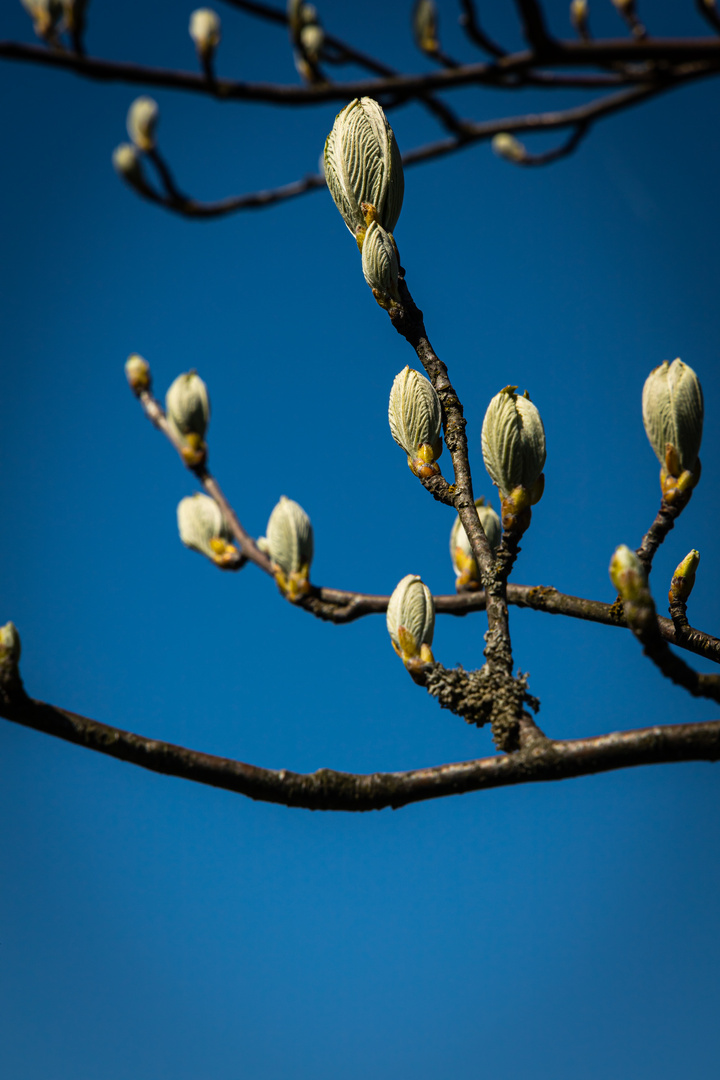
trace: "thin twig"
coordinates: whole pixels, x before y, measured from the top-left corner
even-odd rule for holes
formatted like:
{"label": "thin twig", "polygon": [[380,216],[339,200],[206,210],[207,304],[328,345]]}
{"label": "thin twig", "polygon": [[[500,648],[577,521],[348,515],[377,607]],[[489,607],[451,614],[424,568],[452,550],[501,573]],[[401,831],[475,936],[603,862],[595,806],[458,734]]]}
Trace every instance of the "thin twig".
{"label": "thin twig", "polygon": [[502,57],[507,55],[506,51],[492,40],[481,28],[478,19],[473,0],[460,0],[463,11],[459,21],[471,41],[486,52],[495,57]]}

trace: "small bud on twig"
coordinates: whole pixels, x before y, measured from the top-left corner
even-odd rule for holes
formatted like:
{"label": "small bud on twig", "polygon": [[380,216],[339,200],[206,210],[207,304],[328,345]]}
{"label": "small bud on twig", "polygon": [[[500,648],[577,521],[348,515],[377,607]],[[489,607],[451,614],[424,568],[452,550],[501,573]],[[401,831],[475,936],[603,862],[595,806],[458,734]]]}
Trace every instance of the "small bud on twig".
{"label": "small bud on twig", "polygon": [[11,620],[3,626],[0,626],[0,666],[17,669],[21,653],[21,643],[19,634],[15,625]]}
{"label": "small bud on twig", "polygon": [[[456,588],[458,592],[468,589],[476,589],[480,587],[480,573],[470,543],[459,515],[452,528],[450,536],[450,552],[454,571],[457,579]],[[501,525],[500,518],[490,505],[485,505],[485,499],[480,496],[475,502],[480,521],[492,552],[497,551],[501,538]]]}
{"label": "small bud on twig", "polygon": [[122,143],[115,148],[112,155],[113,166],[120,177],[136,190],[143,192],[148,190],[148,185],[143,172],[138,152],[135,146],[129,143]]}
{"label": "small bud on twig", "polygon": [[221,19],[214,10],[207,8],[200,8],[191,13],[189,27],[189,33],[195,45],[199,58],[203,61],[211,60],[221,39]]}
{"label": "small bud on twig", "polygon": [[431,55],[437,53],[440,47],[438,36],[438,22],[437,9],[434,0],[416,0],[413,11],[412,22],[413,33],[417,45],[420,50]]}
{"label": "small bud on twig", "polygon": [[573,27],[576,31],[581,39],[589,41],[590,35],[588,20],[589,9],[588,0],[571,0],[570,9],[570,20]]}
{"label": "small bud on twig", "polygon": [[204,460],[206,448],[204,439],[210,416],[210,403],[206,385],[193,370],[177,377],[171,385],[166,394],[166,414],[168,424],[178,439],[185,444],[182,455],[189,468],[199,464]]}
{"label": "small bud on twig", "polygon": [[151,385],[151,374],[149,364],[143,357],[138,354],[131,354],[128,358],[125,364],[125,373],[129,384],[132,390],[137,394],[145,390],[149,390]]}
{"label": "small bud on twig", "polygon": [[508,386],[493,398],[486,412],[482,429],[482,449],[485,465],[490,476],[500,490],[503,528],[509,531],[523,532],[529,525],[531,513],[529,508],[540,500],[544,489],[543,469],[546,458],[545,432],[540,414],[529,398],[527,390],[523,396],[516,395],[516,386]]}
{"label": "small bud on twig", "polygon": [[400,301],[398,289],[399,267],[397,247],[391,234],[385,231],[377,221],[373,220],[369,225],[365,234],[362,251],[362,269],[366,280],[378,304],[388,310]]}
{"label": "small bud on twig", "polygon": [[502,132],[495,135],[492,140],[491,144],[493,152],[498,156],[510,162],[517,164],[524,162],[527,157],[527,151],[525,146],[514,136],[506,132]]}
{"label": "small bud on twig", "polygon": [[441,472],[436,462],[442,451],[442,410],[438,396],[429,380],[418,372],[406,366],[394,379],[389,401],[388,415],[391,432],[394,439],[406,452],[410,469],[416,476],[426,479]]}
{"label": "small bud on twig", "polygon": [[237,569],[242,558],[237,548],[231,543],[232,534],[220,508],[214,500],[205,494],[198,493],[181,500],[177,508],[177,521],[180,538],[185,546],[202,554],[222,569]]}
{"label": "small bud on twig", "polygon": [[282,495],[269,518],[266,537],[257,542],[260,549],[267,552],[272,560],[275,579],[282,592],[291,602],[295,602],[309,590],[309,572],[314,552],[314,540],[312,524],[308,516],[299,504]]}
{"label": "small bud on twig", "polygon": [[686,604],[694,587],[696,571],[700,560],[699,552],[693,548],[675,569],[672,579],[668,597],[670,605],[679,603]]}
{"label": "small bud on twig", "polygon": [[666,361],[652,371],[644,384],[642,396],[643,421],[648,439],[661,464],[661,485],[664,497],[670,502],[696,485],[700,476],[699,452],[702,436],[704,409],[701,385],[694,370],[677,358],[671,365]]}
{"label": "small bud on twig", "polygon": [[155,100],[146,96],[142,96],[135,99],[128,110],[126,125],[129,136],[132,142],[137,149],[144,152],[152,151],[156,146],[155,133],[159,117],[159,108]]}
{"label": "small bud on twig", "polygon": [[435,618],[435,607],[432,595],[418,575],[408,574],[400,581],[391,595],[388,604],[386,620],[393,647],[408,669],[412,671],[425,664],[435,662],[430,648],[433,638]]}

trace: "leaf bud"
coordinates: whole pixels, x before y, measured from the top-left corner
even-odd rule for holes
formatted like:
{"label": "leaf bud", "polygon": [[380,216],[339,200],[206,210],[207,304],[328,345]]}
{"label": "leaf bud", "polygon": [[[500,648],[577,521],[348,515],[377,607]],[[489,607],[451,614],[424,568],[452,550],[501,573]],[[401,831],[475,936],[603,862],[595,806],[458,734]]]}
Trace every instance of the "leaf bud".
{"label": "leaf bud", "polygon": [[30,16],[33,22],[33,28],[37,36],[47,41],[52,41],[56,36],[56,30],[59,22],[63,15],[63,6],[61,0],[21,0],[23,6]]}
{"label": "leaf bud", "polygon": [[416,667],[422,664],[435,662],[430,648],[433,639],[435,616],[435,606],[431,592],[418,575],[408,574],[400,581],[389,598],[386,620],[393,647],[408,668]]}
{"label": "leaf bud", "polygon": [[413,32],[417,46],[421,51],[431,54],[436,53],[440,47],[438,36],[438,21],[437,8],[434,0],[416,0],[413,10],[412,21]]}
{"label": "leaf bud", "polygon": [[177,510],[177,521],[180,538],[185,546],[202,554],[222,569],[237,569],[243,561],[238,549],[232,544],[232,534],[219,506],[214,500],[205,494],[198,493],[180,500]]}
{"label": "leaf bud", "polygon": [[147,96],[142,96],[135,99],[128,110],[127,119],[127,131],[134,146],[141,151],[152,151],[156,146],[155,131],[159,117],[159,108],[155,100]]}
{"label": "leaf bud", "polygon": [[221,39],[221,21],[219,16],[214,10],[207,8],[201,8],[193,11],[190,16],[189,33],[201,58],[211,58]]}
{"label": "leaf bud", "polygon": [[694,370],[677,358],[672,364],[665,361],[651,372],[644,385],[642,395],[643,421],[648,439],[661,465],[661,483],[665,497],[671,502],[677,491],[686,492],[693,488],[700,477],[700,462],[698,457],[702,436],[704,409],[701,385]]}
{"label": "leaf bud", "polygon": [[314,551],[313,528],[309,517],[298,503],[282,495],[268,521],[266,538],[261,546],[270,556],[276,581],[283,594],[293,603],[310,590],[309,573]]}
{"label": "leaf bud", "polygon": [[509,531],[524,531],[530,522],[530,507],[540,500],[544,487],[543,467],[546,459],[546,449],[544,427],[539,413],[526,392],[523,396],[516,395],[516,386],[507,386],[492,399],[485,415],[482,430],[482,453],[488,473],[499,489],[502,497],[502,513],[503,527]]}
{"label": "leaf bud", "polygon": [[303,50],[311,62],[316,62],[320,59],[320,55],[324,42],[324,29],[317,23],[311,23],[302,27],[299,36],[299,40]]}
{"label": "leaf bud", "polygon": [[21,653],[21,643],[19,634],[15,625],[11,620],[3,626],[0,626],[0,665],[13,669],[17,667]]}
{"label": "leaf bud", "polygon": [[187,466],[192,467],[200,464],[205,458],[206,448],[204,439],[210,415],[210,404],[206,385],[193,370],[177,377],[171,385],[166,394],[166,414],[168,424],[172,432],[183,444],[182,456]]}
{"label": "leaf bud", "polygon": [[407,365],[395,378],[390,394],[388,415],[391,432],[394,439],[406,452],[410,469],[419,478],[428,478],[441,472],[436,462],[442,451],[442,412],[439,397],[428,379]]}
{"label": "leaf bud", "polygon": [[495,154],[507,161],[517,164],[525,161],[527,157],[527,151],[525,147],[516,137],[509,133],[505,132],[501,132],[494,136],[491,143],[492,149]]}
{"label": "leaf bud", "polygon": [[[450,551],[453,567],[457,580],[456,585],[457,591],[480,588],[480,574],[467,534],[458,515],[450,533]],[[486,505],[484,498],[480,497],[475,502],[479,518],[492,552],[497,551],[501,538],[501,525],[500,518],[490,505]]]}
{"label": "leaf bud", "polygon": [[137,394],[145,390],[149,390],[151,383],[151,374],[149,364],[143,357],[138,354],[131,354],[128,358],[125,364],[125,373],[129,384],[132,390]]}
{"label": "leaf bud", "polygon": [[696,571],[700,560],[699,552],[693,548],[675,569],[671,582],[668,599],[670,604],[679,603],[686,604],[694,587]]}
{"label": "leaf bud", "polygon": [[644,637],[656,624],[656,616],[655,607],[648,586],[646,569],[634,550],[624,545],[620,545],[613,555],[609,569],[610,577],[623,603],[624,612],[629,626],[638,637]]}
{"label": "leaf bud", "polygon": [[[404,181],[401,156],[393,133],[379,104],[369,97],[355,99],[338,114],[325,145],[325,174],[329,191],[350,232],[354,235],[361,250],[368,219],[375,217],[387,232],[393,232],[401,211],[404,188]],[[364,202],[370,208],[363,211]]]}
{"label": "leaf bud", "polygon": [[377,221],[372,220],[366,231],[362,250],[362,267],[365,278],[378,304],[388,310],[400,301],[398,289],[399,265],[397,248],[393,238]]}
{"label": "leaf bud", "polygon": [[135,189],[143,191],[147,189],[148,185],[143,173],[137,149],[131,143],[122,143],[115,148],[112,155],[112,164],[119,176]]}

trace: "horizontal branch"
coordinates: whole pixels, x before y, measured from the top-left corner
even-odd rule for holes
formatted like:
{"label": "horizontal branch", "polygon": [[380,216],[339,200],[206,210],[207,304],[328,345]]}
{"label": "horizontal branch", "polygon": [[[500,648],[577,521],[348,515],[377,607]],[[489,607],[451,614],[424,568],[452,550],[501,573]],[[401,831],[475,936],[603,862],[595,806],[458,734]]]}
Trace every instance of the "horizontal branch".
{"label": "horizontal branch", "polygon": [[0,699],[0,714],[12,722],[165,775],[174,776],[241,794],[255,800],[315,810],[364,811],[398,807],[430,799],[531,782],[554,781],[630,767],[686,761],[716,761],[720,756],[720,721],[650,727],[584,739],[559,741],[541,740],[528,749],[504,755],[401,772],[365,774],[352,774],[325,769],[309,774],[263,768],[130,733],[19,694],[9,701]]}

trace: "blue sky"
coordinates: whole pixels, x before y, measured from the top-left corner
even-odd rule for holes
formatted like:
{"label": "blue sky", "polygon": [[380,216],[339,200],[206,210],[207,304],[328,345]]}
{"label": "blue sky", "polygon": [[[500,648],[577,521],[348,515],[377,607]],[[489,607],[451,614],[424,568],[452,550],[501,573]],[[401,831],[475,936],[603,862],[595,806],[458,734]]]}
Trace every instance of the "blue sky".
{"label": "blue sky", "polygon": [[[712,1076],[716,1066],[719,781],[710,764],[671,766],[474,795],[363,816],[292,811],[158,776],[5,723],[0,726],[0,1037],[11,1080],[267,1080],[404,1076],[547,1080]],[[0,622],[13,618],[23,636],[23,675],[30,694],[133,731],[275,768],[406,769],[492,753],[490,736],[437,709],[393,655],[381,616],[335,629],[289,607],[261,573],[222,574],[178,543],[174,508],[194,483],[143,416],[124,382],[123,361],[134,350],[150,360],[159,397],[178,373],[195,366],[211,390],[210,464],[250,532],[260,535],[280,494],[299,500],[314,520],[316,583],[388,593],[405,573],[419,573],[436,593],[454,589],[446,545],[453,517],[414,481],[386,425],[392,377],[414,358],[367,290],[354,244],[325,191],[266,211],[208,223],[186,222],[138,200],[114,175],[109,160],[138,87],[94,84],[63,72],[3,63],[3,259],[0,271],[4,388]],[[465,405],[477,493],[496,499],[482,465],[479,430],[489,398],[509,382],[529,389],[547,428],[547,483],[513,579],[611,601],[607,564],[617,543],[638,544],[659,506],[658,466],[641,427],[640,394],[645,377],[660,361],[680,356],[699,373],[707,400],[702,483],[656,560],[652,578],[660,611],[673,566],[694,546],[702,557],[689,614],[694,625],[717,633],[718,557],[718,227],[716,126],[720,83],[707,81],[600,124],[575,156],[546,169],[516,170],[483,146],[407,172],[405,205],[395,233],[411,290]],[[660,676],[626,632],[513,609],[513,654],[542,703],[539,721],[550,736],[572,737],[658,722],[718,718],[716,705],[692,700]],[[299,112],[212,102],[162,90],[160,145],[185,189],[203,200],[282,183],[314,169],[339,104]],[[188,4],[127,2],[122,8],[94,0],[87,41],[93,54],[192,69]],[[219,5],[224,28],[218,72],[250,79],[296,80],[284,33]],[[327,28],[409,71],[429,66],[408,44],[406,5],[321,6]],[[465,91],[453,96],[460,112],[481,118],[563,106],[579,97]],[[437,620],[434,653],[445,664],[480,665],[485,617]],[[697,14],[664,1],[645,14],[655,33],[705,33]],[[401,108],[390,118],[402,150],[439,134],[418,108]],[[24,9],[9,2],[0,18],[0,38],[33,39]],[[469,59],[450,3],[440,4],[447,49]],[[508,5],[487,27],[519,44]],[[609,3],[593,19],[599,34],[623,29]],[[554,27],[565,33],[565,3],[550,3]]]}

